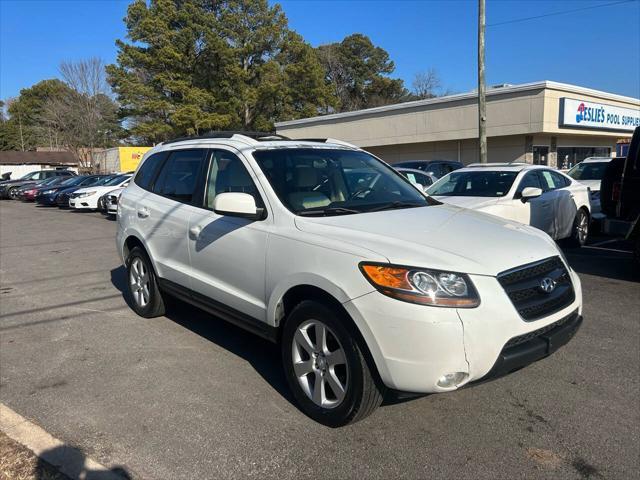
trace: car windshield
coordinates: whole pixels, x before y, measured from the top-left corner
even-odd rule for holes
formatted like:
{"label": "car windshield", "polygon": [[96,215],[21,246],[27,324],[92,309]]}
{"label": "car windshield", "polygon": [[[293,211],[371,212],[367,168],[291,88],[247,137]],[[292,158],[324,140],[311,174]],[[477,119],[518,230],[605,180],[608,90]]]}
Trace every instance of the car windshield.
{"label": "car windshield", "polygon": [[79,176],[73,176],[69,178],[60,183],[60,186],[73,186],[82,183],[86,178],[87,177]]}
{"label": "car windshield", "polygon": [[575,180],[602,180],[606,169],[609,162],[583,162],[573,167],[567,174]]}
{"label": "car windshield", "polygon": [[38,171],[34,171],[27,174],[26,174],[18,179],[19,180],[29,180],[31,179],[39,173]]}
{"label": "car windshield", "polygon": [[506,195],[510,189],[517,175],[517,172],[509,171],[486,171],[474,170],[472,171],[456,171],[447,175],[428,188],[427,193],[434,196],[463,196],[486,197],[500,197]]}
{"label": "car windshield", "polygon": [[45,186],[54,184],[58,182],[59,181],[59,177],[51,177],[38,182],[38,186]]}
{"label": "car windshield", "polygon": [[436,203],[422,195],[403,177],[385,164],[366,152],[343,149],[315,148],[286,148],[288,149],[256,150],[253,155],[281,201],[288,209],[299,215],[312,216],[352,214],[398,208],[421,207]]}
{"label": "car windshield", "polygon": [[119,175],[109,179],[103,183],[98,183],[102,186],[111,186],[118,185],[126,179],[129,177],[126,175]]}

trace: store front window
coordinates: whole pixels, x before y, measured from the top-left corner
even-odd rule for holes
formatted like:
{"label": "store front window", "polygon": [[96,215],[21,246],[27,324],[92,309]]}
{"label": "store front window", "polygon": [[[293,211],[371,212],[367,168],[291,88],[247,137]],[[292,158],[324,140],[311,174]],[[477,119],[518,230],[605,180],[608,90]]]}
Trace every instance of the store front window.
{"label": "store front window", "polygon": [[558,147],[557,152],[558,168],[570,168],[588,157],[606,157],[611,155],[611,147]]}
{"label": "store front window", "polygon": [[533,164],[538,165],[548,165],[549,146],[533,146]]}

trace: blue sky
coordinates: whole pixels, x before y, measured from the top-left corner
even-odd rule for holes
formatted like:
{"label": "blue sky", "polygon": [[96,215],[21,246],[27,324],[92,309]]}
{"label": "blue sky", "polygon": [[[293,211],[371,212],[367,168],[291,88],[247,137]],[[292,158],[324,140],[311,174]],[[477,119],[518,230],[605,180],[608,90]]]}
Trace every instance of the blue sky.
{"label": "blue sky", "polygon": [[[640,1],[635,1],[521,22],[490,26],[494,23],[611,3],[617,0],[594,1],[528,0],[487,0],[487,80],[489,84],[530,82],[544,79],[570,83],[640,98]],[[433,67],[438,71],[445,86],[456,92],[468,91],[476,87],[477,1],[312,1],[288,0],[281,3],[292,27],[313,45],[338,41],[350,33],[359,32],[366,34],[378,45],[386,49],[396,64],[395,76],[402,77],[409,87],[415,73]],[[110,64],[116,57],[115,39],[126,36],[123,20],[129,1],[122,0],[0,0],[0,99],[15,96],[20,90],[43,79],[57,76],[59,61],[98,56]]]}

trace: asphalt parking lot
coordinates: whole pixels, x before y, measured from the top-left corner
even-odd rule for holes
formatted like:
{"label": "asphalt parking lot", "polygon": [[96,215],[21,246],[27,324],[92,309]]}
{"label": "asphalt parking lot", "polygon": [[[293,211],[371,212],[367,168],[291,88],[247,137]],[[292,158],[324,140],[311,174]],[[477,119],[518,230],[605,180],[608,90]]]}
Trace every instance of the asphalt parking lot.
{"label": "asphalt parking lot", "polygon": [[177,304],[164,318],[142,319],[129,310],[122,294],[125,276],[115,251],[114,236],[116,224],[97,213],[80,213],[6,201],[0,203],[0,401],[106,466],[121,466],[134,478],[167,479],[190,478],[510,478],[637,478],[640,464],[640,284],[622,244],[596,242],[594,246],[565,252],[583,282],[585,323],[572,342],[552,356],[507,377],[451,393],[386,404],[366,420],[344,429],[328,429],[309,420],[293,405],[280,370],[278,350],[270,344],[184,304]]}

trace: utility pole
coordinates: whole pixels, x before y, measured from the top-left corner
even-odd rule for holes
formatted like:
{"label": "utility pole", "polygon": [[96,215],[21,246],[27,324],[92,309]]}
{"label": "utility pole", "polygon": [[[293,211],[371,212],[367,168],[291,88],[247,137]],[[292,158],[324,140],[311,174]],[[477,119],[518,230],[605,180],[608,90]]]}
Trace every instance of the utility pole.
{"label": "utility pole", "polygon": [[485,65],[485,0],[479,0],[478,33],[478,115],[479,137],[479,159],[480,163],[487,163],[487,149],[486,126],[486,104]]}

